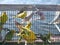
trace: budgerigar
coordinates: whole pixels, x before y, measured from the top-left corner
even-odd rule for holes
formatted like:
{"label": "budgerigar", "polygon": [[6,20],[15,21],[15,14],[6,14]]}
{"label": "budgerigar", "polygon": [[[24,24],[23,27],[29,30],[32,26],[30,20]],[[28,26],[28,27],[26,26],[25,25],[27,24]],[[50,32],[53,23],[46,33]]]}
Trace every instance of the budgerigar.
{"label": "budgerigar", "polygon": [[21,37],[27,41],[28,43],[32,43],[36,40],[36,36],[34,32],[31,30],[30,29],[31,23],[30,22],[24,27],[23,25],[19,24],[18,23],[19,22],[15,22],[17,23],[16,25],[18,29],[23,30],[21,31],[17,34],[17,35]]}
{"label": "budgerigar", "polygon": [[12,17],[16,18],[20,18],[23,19],[27,16],[27,12],[25,11],[24,11],[20,13],[15,16]]}
{"label": "budgerigar", "polygon": [[6,22],[8,20],[8,16],[7,16],[6,12],[2,12],[2,15],[0,17],[0,30],[2,30],[3,26]]}
{"label": "budgerigar", "polygon": [[15,30],[10,30],[6,35],[2,43],[4,43],[1,45],[3,45],[7,42],[5,41],[8,41],[12,40],[12,38],[15,32]]}

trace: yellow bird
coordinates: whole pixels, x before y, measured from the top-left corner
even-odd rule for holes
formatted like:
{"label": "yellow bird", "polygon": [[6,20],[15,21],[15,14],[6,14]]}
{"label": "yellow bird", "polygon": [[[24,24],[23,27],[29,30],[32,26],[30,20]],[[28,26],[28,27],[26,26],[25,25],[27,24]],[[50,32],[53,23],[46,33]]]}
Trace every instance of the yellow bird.
{"label": "yellow bird", "polygon": [[7,12],[3,12],[1,16],[0,17],[0,23],[4,23],[2,24],[6,23],[7,19],[8,21],[8,17],[6,13]]}
{"label": "yellow bird", "polygon": [[8,16],[7,16],[6,12],[2,12],[2,15],[0,17],[0,28],[2,28],[2,27],[6,22],[8,20]]}
{"label": "yellow bird", "polygon": [[15,16],[12,16],[15,18],[19,18],[23,19],[27,16],[27,12],[25,11],[23,11],[23,12]]}
{"label": "yellow bird", "polygon": [[25,32],[26,30],[27,36],[25,33],[22,37],[29,43],[33,43],[36,39],[36,36],[34,32],[31,30],[27,28],[23,27],[22,28]]}
{"label": "yellow bird", "polygon": [[22,29],[23,31],[17,34],[19,36],[26,40],[28,43],[32,43],[36,40],[36,36],[34,32],[33,31],[28,29],[29,28],[22,27]]}
{"label": "yellow bird", "polygon": [[[34,32],[31,30],[30,31],[31,23],[30,21],[25,27],[22,25],[21,24],[17,26],[17,28],[21,30],[17,35],[21,37],[27,41],[28,43],[32,43],[36,40],[36,36]],[[17,22],[16,21],[16,23],[17,23]],[[21,28],[19,28],[19,27],[20,27]],[[19,41],[20,41],[20,40],[19,39]]]}

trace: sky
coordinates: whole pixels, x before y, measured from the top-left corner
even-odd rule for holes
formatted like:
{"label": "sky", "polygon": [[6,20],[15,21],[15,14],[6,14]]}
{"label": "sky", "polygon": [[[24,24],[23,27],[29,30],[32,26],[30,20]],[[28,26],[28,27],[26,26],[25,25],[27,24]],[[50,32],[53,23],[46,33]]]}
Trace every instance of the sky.
{"label": "sky", "polygon": [[0,0],[0,4],[52,4],[57,5],[55,4],[60,4],[60,0]]}

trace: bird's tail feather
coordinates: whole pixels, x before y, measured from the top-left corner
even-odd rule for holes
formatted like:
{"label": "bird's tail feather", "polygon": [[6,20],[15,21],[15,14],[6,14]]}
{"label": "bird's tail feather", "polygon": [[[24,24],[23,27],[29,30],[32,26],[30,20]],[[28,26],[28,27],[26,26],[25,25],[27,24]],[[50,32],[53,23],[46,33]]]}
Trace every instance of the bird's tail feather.
{"label": "bird's tail feather", "polygon": [[6,41],[5,38],[2,42],[2,45],[5,45]]}

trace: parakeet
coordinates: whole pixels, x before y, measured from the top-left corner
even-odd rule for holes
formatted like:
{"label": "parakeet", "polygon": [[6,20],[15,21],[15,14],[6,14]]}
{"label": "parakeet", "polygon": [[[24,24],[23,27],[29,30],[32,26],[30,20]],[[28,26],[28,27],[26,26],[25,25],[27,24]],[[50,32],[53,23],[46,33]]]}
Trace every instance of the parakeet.
{"label": "parakeet", "polygon": [[[36,40],[36,36],[34,32],[31,30],[27,28],[23,27],[21,28],[25,31],[26,29],[26,32],[23,36],[23,37],[28,43],[32,43]],[[27,32],[27,36],[26,34]]]}
{"label": "parakeet", "polygon": [[[20,25],[17,27],[18,29],[23,30],[17,34],[19,36],[26,40],[28,43],[33,43],[35,41],[36,37],[35,33],[31,30],[30,31],[31,22],[30,22],[25,26]],[[16,21],[16,23],[17,23],[17,22]],[[20,27],[21,28],[19,28],[19,27]]]}
{"label": "parakeet", "polygon": [[51,43],[51,35],[53,35],[49,32],[47,35],[48,43]]}
{"label": "parakeet", "polygon": [[22,11],[24,12],[19,13],[15,16],[12,17],[16,18],[20,18],[23,19],[27,16],[27,12],[26,11]]}
{"label": "parakeet", "polygon": [[15,32],[15,30],[10,30],[6,35],[2,43],[4,43],[1,45],[3,45],[7,42],[5,41],[8,41],[12,40],[12,38]]}
{"label": "parakeet", "polygon": [[36,36],[34,32],[24,27],[21,29],[24,30],[17,35],[19,35],[29,43],[33,43],[36,39]]}
{"label": "parakeet", "polygon": [[51,43],[50,36],[51,38],[51,33],[49,33],[45,35],[40,34],[40,38],[44,43],[45,44],[47,45],[47,43]]}
{"label": "parakeet", "polygon": [[6,23],[7,19],[8,21],[8,17],[6,13],[7,12],[2,12],[2,15],[0,17],[0,23],[2,24]]}
{"label": "parakeet", "polygon": [[6,13],[7,12],[2,12],[2,15],[0,17],[0,31],[1,29],[8,19],[8,17]]}

